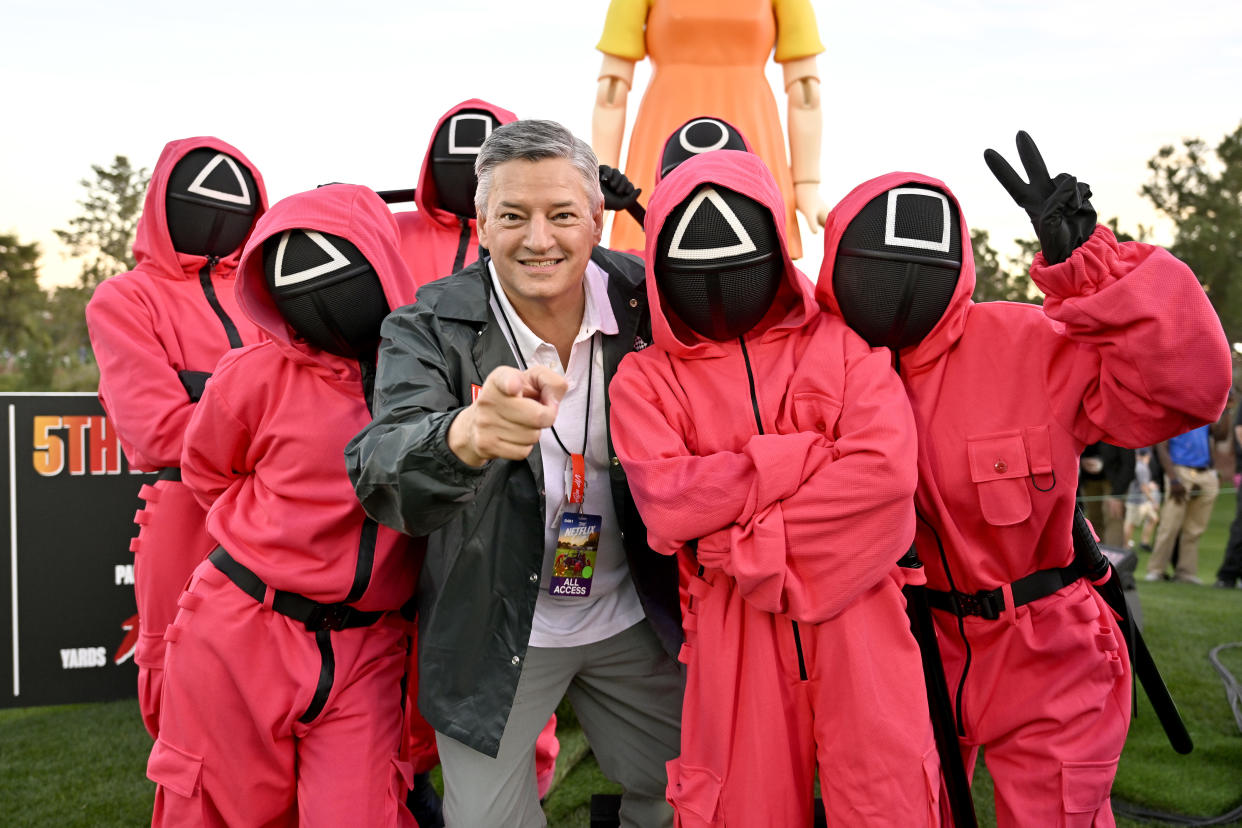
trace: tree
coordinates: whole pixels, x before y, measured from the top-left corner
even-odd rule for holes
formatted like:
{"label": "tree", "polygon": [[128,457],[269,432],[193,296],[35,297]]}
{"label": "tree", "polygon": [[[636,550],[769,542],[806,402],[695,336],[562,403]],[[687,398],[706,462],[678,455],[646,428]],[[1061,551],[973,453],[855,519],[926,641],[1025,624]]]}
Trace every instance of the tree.
{"label": "tree", "polygon": [[1165,145],[1146,164],[1152,175],[1141,191],[1159,211],[1171,219],[1175,227],[1175,239],[1170,251],[1190,266],[1206,290],[1231,341],[1242,339],[1242,175],[1242,128],[1241,124],[1211,151],[1201,138],[1184,138],[1181,148]]}
{"label": "tree", "polygon": [[86,191],[86,196],[77,203],[83,208],[80,214],[69,221],[69,230],[55,230],[56,235],[70,250],[73,256],[85,259],[80,278],[80,286],[91,290],[103,279],[134,268],[132,246],[150,175],[146,168],[133,168],[125,155],[117,155],[110,168],[92,164],[93,178],[82,179],[79,183]]}
{"label": "tree", "polygon": [[[997,251],[990,246],[988,231],[971,229],[971,240],[975,263],[976,283],[973,298],[976,302],[997,301],[1038,302],[1038,293],[1034,288],[1026,269],[1027,263],[1011,258],[1009,262],[1010,268],[1017,267],[1016,273],[1002,266]],[[1023,240],[1014,240],[1021,247]]]}
{"label": "tree", "polygon": [[37,243],[22,244],[15,234],[0,234],[0,373],[9,375],[4,387],[25,389],[33,385],[43,387],[52,380],[52,360],[50,354],[51,338],[47,323],[47,296],[38,283],[38,261],[40,254]]}

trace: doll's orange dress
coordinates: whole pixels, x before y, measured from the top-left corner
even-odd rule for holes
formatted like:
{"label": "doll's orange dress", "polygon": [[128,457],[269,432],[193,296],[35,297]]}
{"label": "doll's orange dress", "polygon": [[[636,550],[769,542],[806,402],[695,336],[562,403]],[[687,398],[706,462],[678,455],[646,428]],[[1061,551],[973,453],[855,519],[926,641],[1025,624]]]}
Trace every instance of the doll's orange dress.
{"label": "doll's orange dress", "polygon": [[[788,251],[794,259],[801,256],[800,237],[795,215],[793,183],[777,106],[764,69],[775,47],[775,61],[782,62],[819,54],[823,51],[809,0],[611,0],[599,51],[636,62],[650,55],[653,73],[637,112],[624,173],[643,193],[642,202],[652,191],[659,156],[670,133],[694,116],[716,116],[736,126],[771,169],[786,201]],[[646,243],[641,229],[627,213],[616,213],[610,243],[613,249],[642,249]]]}

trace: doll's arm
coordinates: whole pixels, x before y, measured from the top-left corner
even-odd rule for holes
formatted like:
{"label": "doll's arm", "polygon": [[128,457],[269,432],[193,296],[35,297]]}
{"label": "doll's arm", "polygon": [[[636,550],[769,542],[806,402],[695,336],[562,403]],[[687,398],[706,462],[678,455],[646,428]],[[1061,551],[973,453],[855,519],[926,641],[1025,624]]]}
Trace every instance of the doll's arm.
{"label": "doll's arm", "polygon": [[605,53],[599,75],[596,100],[592,120],[592,146],[601,164],[619,168],[620,154],[625,125],[628,94],[632,84],[635,61]]}

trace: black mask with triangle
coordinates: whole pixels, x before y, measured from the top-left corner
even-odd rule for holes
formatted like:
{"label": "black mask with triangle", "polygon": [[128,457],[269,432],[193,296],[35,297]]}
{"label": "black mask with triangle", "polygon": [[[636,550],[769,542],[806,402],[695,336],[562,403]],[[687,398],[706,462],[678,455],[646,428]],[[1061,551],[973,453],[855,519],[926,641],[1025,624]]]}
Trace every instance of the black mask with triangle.
{"label": "black mask with triangle", "polygon": [[343,237],[308,229],[287,230],[264,241],[264,269],[266,284],[280,313],[293,331],[312,346],[344,357],[373,359],[379,338],[380,324],[390,309],[377,273],[355,245]]}
{"label": "black mask with triangle", "polygon": [[169,178],[165,202],[168,230],[174,249],[182,254],[223,257],[229,255],[241,247],[249,234],[259,203],[259,195],[254,177],[247,166],[226,153],[203,147],[188,152],[174,167]]}
{"label": "black mask with triangle", "polygon": [[663,301],[678,318],[698,334],[719,341],[735,338],[754,328],[771,307],[785,270],[780,241],[770,210],[754,200],[726,188],[709,184],[697,189],[671,212],[661,228],[653,270]]}

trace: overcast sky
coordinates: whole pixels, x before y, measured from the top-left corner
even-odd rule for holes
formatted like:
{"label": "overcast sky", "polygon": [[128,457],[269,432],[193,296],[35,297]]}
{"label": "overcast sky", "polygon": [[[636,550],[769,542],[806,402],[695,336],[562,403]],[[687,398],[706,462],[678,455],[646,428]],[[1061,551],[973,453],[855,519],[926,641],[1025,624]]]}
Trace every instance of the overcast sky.
{"label": "overcast sky", "polygon": [[[167,140],[202,134],[214,134],[238,146],[261,170],[272,200],[330,181],[361,183],[380,189],[414,186],[433,125],[444,111],[464,98],[481,97],[528,117],[556,118],[588,141],[606,0],[411,0],[169,3],[119,0],[112,3],[5,0],[0,65],[5,114],[0,132],[0,229],[42,244],[45,281],[73,279],[79,266],[66,260],[52,233],[78,211],[79,180],[120,153],[150,168]],[[1118,215],[1124,228],[1156,224],[1158,242],[1171,238],[1138,191],[1147,178],[1146,161],[1162,146],[1195,135],[1214,145],[1242,119],[1242,11],[1233,0],[1093,0],[898,0],[848,4],[814,0],[826,52],[818,58],[824,106],[823,195],[830,205],[866,178],[895,169],[918,171],[941,178],[957,193],[970,226],[988,230],[1003,251],[1014,236],[1032,236],[1027,219],[985,168],[981,152],[994,146],[1018,166],[1012,138],[1019,128],[1031,132],[1053,173],[1067,171],[1090,183],[1101,218]],[[631,121],[651,70],[647,61],[639,65],[629,111]],[[822,253],[815,237],[801,265],[814,279]],[[780,90],[779,67],[771,63],[769,76]]]}

